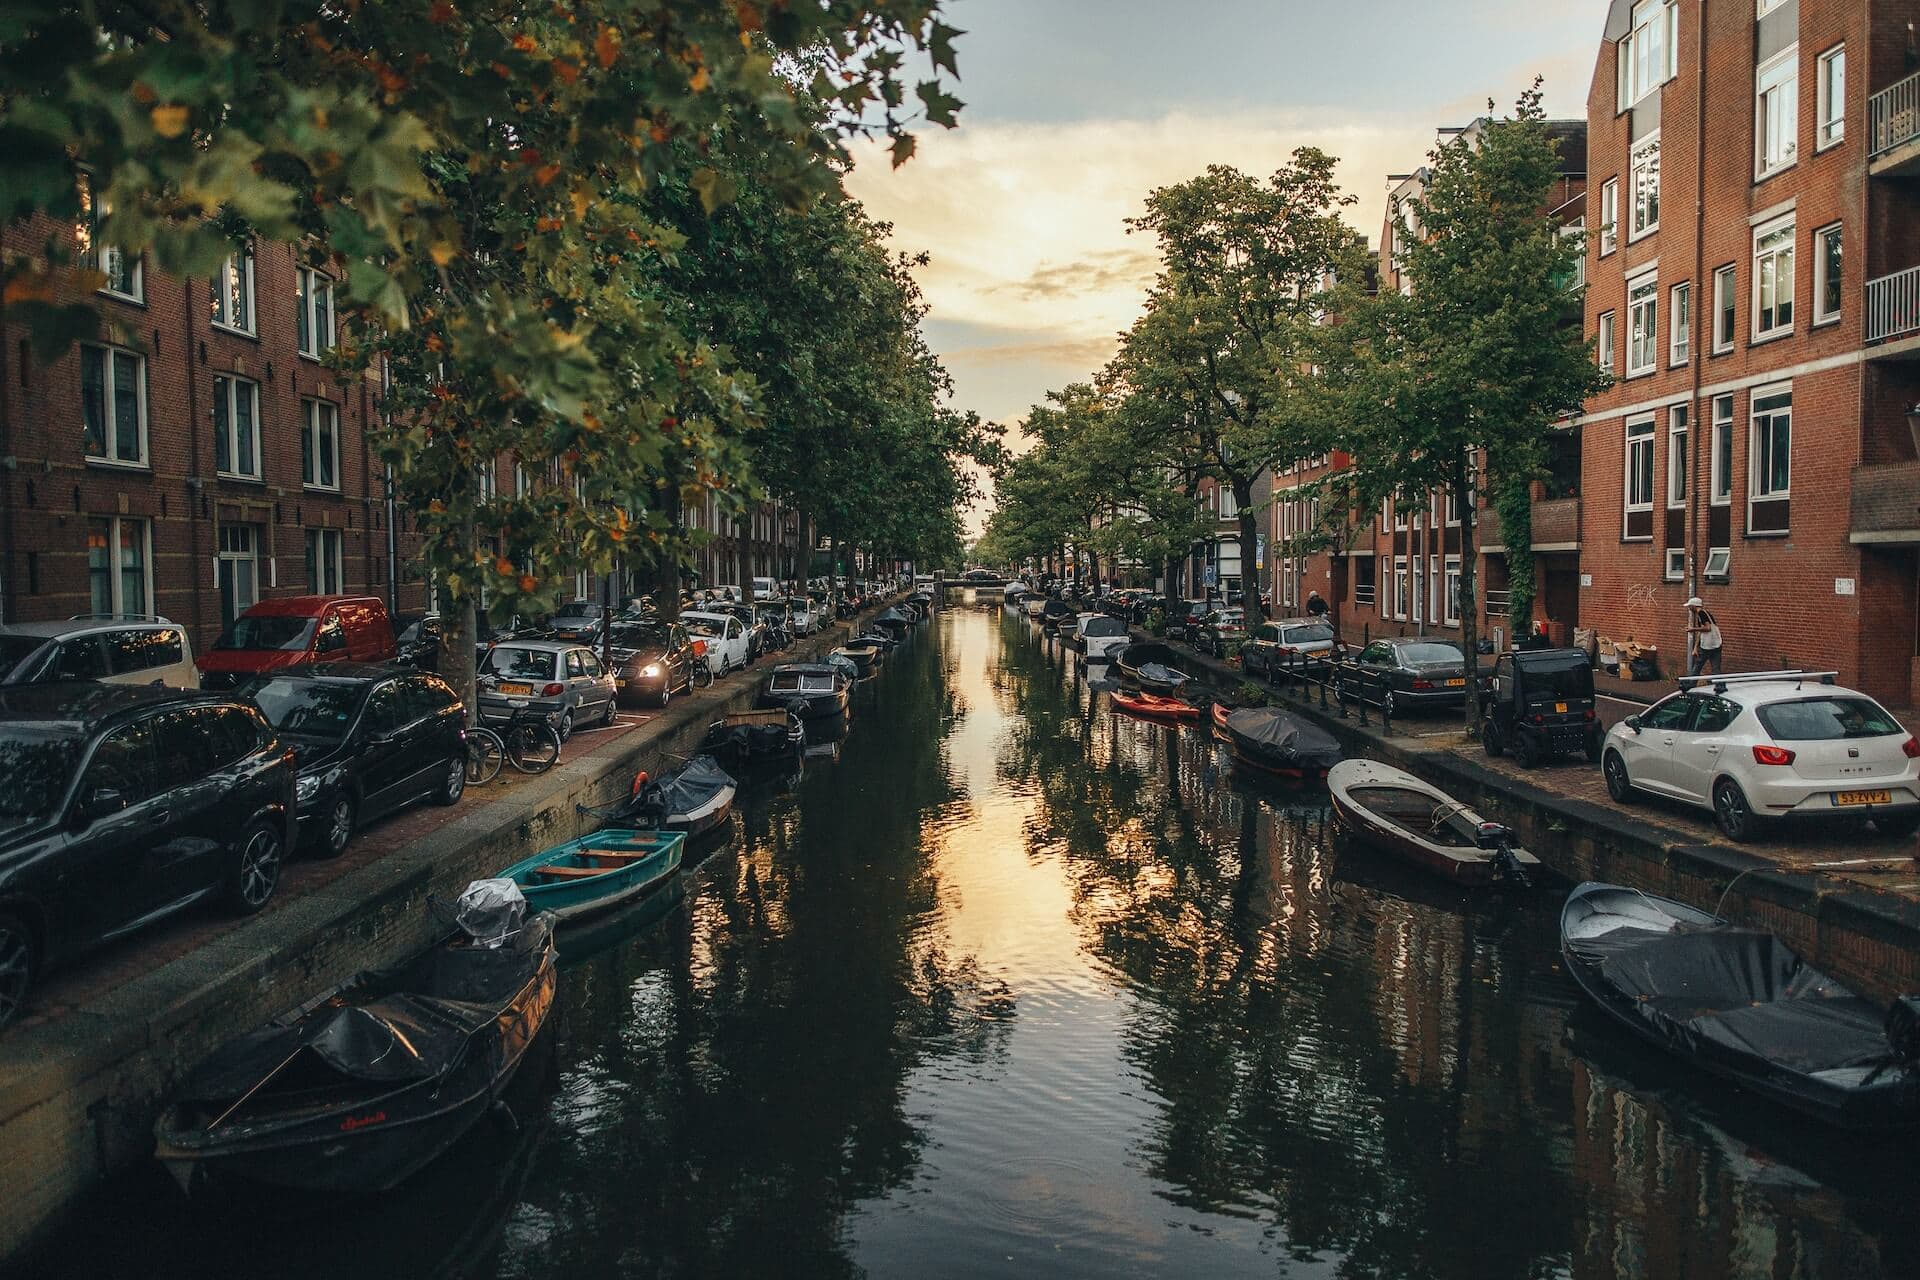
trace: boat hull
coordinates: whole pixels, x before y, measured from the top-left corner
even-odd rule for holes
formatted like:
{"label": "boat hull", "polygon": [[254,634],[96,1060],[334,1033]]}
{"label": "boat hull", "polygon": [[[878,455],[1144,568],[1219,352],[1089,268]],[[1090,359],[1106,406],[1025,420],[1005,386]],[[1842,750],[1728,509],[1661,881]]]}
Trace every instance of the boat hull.
{"label": "boat hull", "polygon": [[[499,877],[514,880],[533,909],[550,912],[559,922],[575,921],[615,909],[659,887],[680,868],[686,836],[678,832],[609,831],[580,838],[538,853],[500,872]],[[599,865],[591,851],[604,851],[618,854],[644,853],[649,856],[618,866],[607,866],[601,875],[554,881],[542,874],[544,868],[561,867],[569,870]]]}

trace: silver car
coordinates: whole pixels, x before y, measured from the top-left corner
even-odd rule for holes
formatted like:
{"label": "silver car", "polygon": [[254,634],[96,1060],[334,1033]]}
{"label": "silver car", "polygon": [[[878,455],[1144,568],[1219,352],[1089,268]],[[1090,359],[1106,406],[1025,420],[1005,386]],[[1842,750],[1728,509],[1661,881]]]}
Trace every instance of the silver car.
{"label": "silver car", "polygon": [[590,648],[562,641],[512,640],[500,643],[488,652],[479,672],[479,709],[483,724],[500,724],[522,709],[545,715],[564,741],[578,723],[612,724],[617,712],[615,679]]}

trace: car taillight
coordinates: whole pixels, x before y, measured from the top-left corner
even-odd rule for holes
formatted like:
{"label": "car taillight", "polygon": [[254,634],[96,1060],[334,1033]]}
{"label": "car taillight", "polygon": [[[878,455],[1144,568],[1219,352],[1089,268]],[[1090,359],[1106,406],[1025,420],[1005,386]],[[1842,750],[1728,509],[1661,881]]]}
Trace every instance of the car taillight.
{"label": "car taillight", "polygon": [[1416,691],[1422,691],[1431,690],[1434,686],[1430,681],[1422,679],[1415,679],[1412,684],[1412,689]]}
{"label": "car taillight", "polygon": [[1791,765],[1795,759],[1795,753],[1791,750],[1768,744],[1755,744],[1752,748],[1752,754],[1756,763],[1765,766],[1784,766]]}
{"label": "car taillight", "polygon": [[1920,758],[1920,739],[1910,736],[1903,745],[1903,751],[1908,759]]}
{"label": "car taillight", "polygon": [[542,689],[542,696],[547,697],[556,697],[562,695],[565,690],[565,686],[560,683],[549,683]]}
{"label": "car taillight", "polygon": [[1596,712],[1592,709],[1586,709],[1583,715],[1584,720],[1589,721],[1593,721],[1596,717]]}

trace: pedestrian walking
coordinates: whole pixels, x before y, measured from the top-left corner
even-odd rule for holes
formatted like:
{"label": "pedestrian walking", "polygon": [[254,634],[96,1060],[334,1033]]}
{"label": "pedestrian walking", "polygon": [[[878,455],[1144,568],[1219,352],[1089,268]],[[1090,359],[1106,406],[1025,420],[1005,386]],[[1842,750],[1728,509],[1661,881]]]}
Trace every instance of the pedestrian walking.
{"label": "pedestrian walking", "polygon": [[1306,611],[1309,617],[1316,619],[1325,619],[1330,611],[1326,602],[1317,591],[1310,589],[1309,595],[1306,605]]}
{"label": "pedestrian walking", "polygon": [[1723,674],[1722,654],[1723,636],[1716,620],[1700,597],[1694,596],[1685,603],[1689,613],[1689,624],[1686,630],[1689,644],[1688,675],[1693,676],[1703,675],[1710,664],[1714,674]]}

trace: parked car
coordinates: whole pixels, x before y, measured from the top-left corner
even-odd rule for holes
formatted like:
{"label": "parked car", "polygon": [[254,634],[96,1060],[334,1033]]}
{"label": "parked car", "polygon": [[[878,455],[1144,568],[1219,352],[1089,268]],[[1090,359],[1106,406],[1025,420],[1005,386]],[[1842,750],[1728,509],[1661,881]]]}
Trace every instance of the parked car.
{"label": "parked car", "polygon": [[754,606],[743,604],[723,604],[714,607],[713,611],[728,615],[739,621],[747,640],[747,656],[744,665],[749,665],[773,650],[769,630],[764,621],[757,616]]}
{"label": "parked car", "polygon": [[324,857],[338,856],[361,825],[426,799],[448,807],[458,802],[466,782],[465,706],[453,689],[435,675],[383,666],[332,663],[304,665],[255,677],[237,691],[256,706],[294,752],[298,775],[295,790],[299,843]]}
{"label": "parked car", "polygon": [[1339,648],[1333,628],[1328,622],[1311,619],[1291,619],[1264,623],[1255,629],[1240,648],[1243,670],[1272,680],[1298,670],[1318,680],[1324,674]]}
{"label": "parked car", "polygon": [[1418,636],[1377,640],[1367,645],[1355,659],[1343,665],[1334,677],[1334,693],[1341,703],[1362,702],[1379,707],[1389,715],[1413,707],[1461,705],[1467,696],[1468,684],[1465,658],[1457,642],[1443,638]]}
{"label": "parked car", "polygon": [[617,701],[626,704],[645,699],[657,706],[667,706],[674,691],[690,692],[693,686],[694,648],[686,627],[679,622],[668,623],[656,618],[616,621],[610,629]]}
{"label": "parked car", "polygon": [[398,662],[424,671],[435,672],[439,670],[445,651],[445,631],[443,622],[437,612],[419,615],[403,614],[394,618]]}
{"label": "parked car", "polygon": [[198,662],[203,688],[230,689],[253,674],[311,662],[386,662],[398,656],[395,635],[383,602],[376,597],[307,595],[260,600],[233,621]]}
{"label": "parked car", "polygon": [[572,642],[590,647],[598,646],[606,620],[606,610],[602,605],[582,599],[576,599],[565,604],[548,621],[546,628],[548,638]]}
{"label": "parked car", "polygon": [[1170,603],[1166,615],[1166,633],[1168,638],[1180,640],[1190,643],[1197,637],[1198,629],[1214,606],[1203,600],[1184,600]]}
{"label": "parked car", "polygon": [[1247,635],[1244,612],[1241,608],[1234,607],[1210,611],[1197,627],[1190,643],[1217,658],[1225,659],[1235,654]]}
{"label": "parked car", "polygon": [[480,715],[483,723],[501,723],[523,708],[545,716],[565,742],[577,724],[589,721],[611,725],[617,713],[615,680],[592,650],[566,641],[517,639],[500,644],[489,652],[478,694]]}
{"label": "parked car", "polygon": [[1685,689],[1617,725],[1605,736],[1602,764],[1609,791],[1617,802],[1626,803],[1643,791],[1711,810],[1722,832],[1736,841],[1752,840],[1777,818],[1871,819],[1883,833],[1906,840],[1920,830],[1920,743],[1878,702],[1864,694],[1823,682],[1832,676],[1766,673],[1689,680]]}
{"label": "parked car", "polygon": [[293,837],[295,772],[291,754],[256,708],[228,697],[203,692],[98,683],[60,683],[0,688],[0,761],[5,761],[6,786],[0,788],[0,1024],[16,1015],[39,977],[78,953],[216,895],[242,915],[262,908],[272,896]]}
{"label": "parked car", "polygon": [[780,598],[781,594],[778,583],[773,577],[754,577],[751,581],[754,602],[763,602],[770,601]]}
{"label": "parked car", "polygon": [[1601,760],[1602,729],[1598,721],[1591,663],[1586,651],[1577,649],[1520,650],[1499,656],[1483,696],[1481,740],[1486,754],[1497,757],[1510,750],[1523,767],[1531,768],[1542,760],[1564,754],[1584,755],[1593,763]]}
{"label": "parked car", "polygon": [[795,636],[811,635],[819,631],[824,623],[822,608],[807,596],[794,596],[787,599],[789,617]]}
{"label": "parked car", "polygon": [[793,639],[792,623],[784,600],[758,602],[753,608],[756,623],[767,630],[767,652],[786,648]]}
{"label": "parked car", "polygon": [[127,616],[78,617],[64,622],[30,622],[0,625],[0,686],[82,680],[132,684],[156,684],[182,688],[199,688],[201,681],[185,629],[160,616]]}
{"label": "parked car", "polygon": [[695,611],[681,614],[681,619],[693,638],[706,641],[706,658],[711,672],[718,678],[737,668],[744,668],[748,661],[748,640],[746,630],[738,618],[721,612]]}
{"label": "parked car", "polygon": [[531,639],[544,637],[536,634],[529,622],[518,614],[497,623],[483,613],[477,620],[475,645],[476,653],[475,670],[480,671],[485,669],[489,652],[502,643],[523,637]]}

